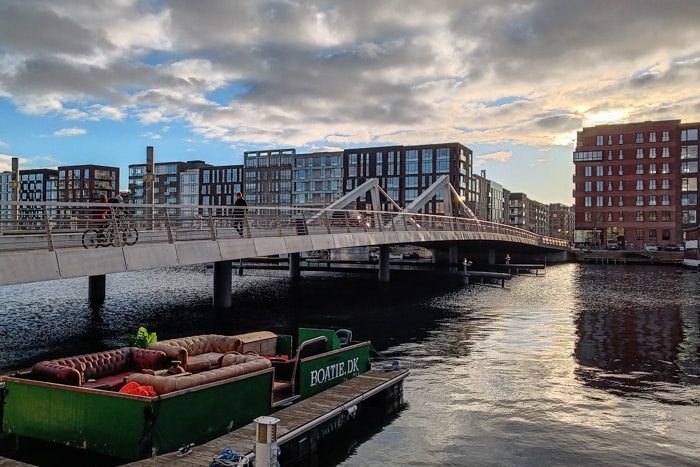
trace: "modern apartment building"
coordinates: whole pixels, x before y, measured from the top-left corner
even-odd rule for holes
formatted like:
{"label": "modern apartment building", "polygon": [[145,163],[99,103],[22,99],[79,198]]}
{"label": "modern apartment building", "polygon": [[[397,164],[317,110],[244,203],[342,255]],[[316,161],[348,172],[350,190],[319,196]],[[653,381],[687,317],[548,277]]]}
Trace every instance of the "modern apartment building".
{"label": "modern apartment building", "polygon": [[473,173],[472,177],[473,181],[469,205],[476,217],[481,220],[498,223],[505,223],[508,218],[506,205],[509,192],[496,182],[486,178],[486,173],[483,169],[479,175]]}
{"label": "modern apartment building", "polygon": [[[181,190],[180,192],[181,173],[190,170],[210,166],[203,161],[195,160],[196,161],[178,162],[171,162],[155,163],[154,168],[152,204],[176,204],[180,202]],[[149,204],[150,195],[147,191],[147,184],[145,178],[147,171],[147,164],[133,164],[129,166],[129,190],[131,194],[130,202],[134,204]]]}
{"label": "modern apartment building", "polygon": [[509,208],[509,225],[516,227],[541,235],[549,235],[549,210],[547,205],[531,199],[524,193],[510,193],[508,198]]}
{"label": "modern apartment building", "polygon": [[244,195],[248,204],[269,205],[281,205],[292,206],[292,173],[293,161],[296,154],[296,149],[275,149],[260,151],[248,151],[244,153]]}
{"label": "modern apartment building", "polygon": [[548,213],[549,211],[549,231],[548,236],[558,238],[566,239],[573,243],[574,219],[574,212],[571,206],[569,206],[559,203],[549,204]]}
{"label": "modern apartment building", "polygon": [[573,155],[575,168],[574,191],[576,208],[574,241],[578,245],[594,246],[613,245],[618,248],[633,249],[649,244],[660,246],[681,243],[683,239],[683,228],[697,227],[698,130],[700,123],[681,124],[679,120],[669,120],[594,126],[578,132],[576,149]]}
{"label": "modern apartment building", "polygon": [[[348,193],[370,178],[377,178],[380,185],[395,202],[402,206],[408,205],[441,176],[448,175],[450,182],[466,204],[469,200],[470,183],[472,172],[473,151],[459,143],[445,143],[409,146],[393,146],[347,149],[343,151],[343,165],[344,193]],[[426,204],[423,212],[427,214],[445,214],[445,208],[441,193]],[[393,205],[383,198],[380,202],[381,210],[393,210]],[[372,202],[362,196],[358,201],[357,207],[361,209]]]}
{"label": "modern apartment building", "polygon": [[89,164],[86,165],[58,166],[58,179],[57,196],[56,201],[73,202],[93,202],[98,200],[101,195],[106,195],[108,198],[116,196],[119,192],[119,179],[120,169],[116,167]]}
{"label": "modern apartment building", "polygon": [[331,152],[323,152],[300,154],[296,154],[293,159],[292,188],[292,205],[296,207],[319,208],[327,206],[341,198],[343,194],[343,151],[333,151]]}

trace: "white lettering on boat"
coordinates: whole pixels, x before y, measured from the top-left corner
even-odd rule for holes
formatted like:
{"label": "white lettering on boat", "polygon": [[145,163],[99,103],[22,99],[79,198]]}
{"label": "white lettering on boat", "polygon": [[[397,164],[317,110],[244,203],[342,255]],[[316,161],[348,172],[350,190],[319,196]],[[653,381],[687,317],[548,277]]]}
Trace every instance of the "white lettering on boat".
{"label": "white lettering on boat", "polygon": [[348,374],[352,374],[358,372],[358,362],[359,358],[355,357],[345,362],[342,362],[324,367],[317,370],[312,370],[310,374],[310,386],[312,387],[316,385],[325,383],[342,377]]}

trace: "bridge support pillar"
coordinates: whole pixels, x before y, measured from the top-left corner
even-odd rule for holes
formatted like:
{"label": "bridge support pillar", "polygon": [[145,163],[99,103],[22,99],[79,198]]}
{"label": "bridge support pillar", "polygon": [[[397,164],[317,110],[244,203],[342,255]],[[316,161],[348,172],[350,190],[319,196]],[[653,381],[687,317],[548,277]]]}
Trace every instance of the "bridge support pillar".
{"label": "bridge support pillar", "polygon": [[89,290],[88,292],[89,300],[92,302],[96,302],[100,303],[104,302],[106,295],[106,275],[102,274],[104,275],[89,276],[88,281]]}
{"label": "bridge support pillar", "polygon": [[291,253],[287,256],[289,256],[289,275],[291,279],[296,280],[300,279],[300,253]]}
{"label": "bridge support pillar", "polygon": [[457,265],[462,263],[460,261],[459,247],[456,245],[450,245],[448,252],[449,270],[457,270]]}
{"label": "bridge support pillar", "polygon": [[488,264],[491,265],[495,265],[496,263],[496,250],[492,248],[488,250]]}
{"label": "bridge support pillar", "polygon": [[213,294],[213,306],[217,308],[230,308],[232,305],[232,262],[230,261],[220,261],[214,263]]}
{"label": "bridge support pillar", "polygon": [[390,249],[388,245],[381,245],[379,249],[379,265],[378,280],[381,282],[389,282],[390,278]]}

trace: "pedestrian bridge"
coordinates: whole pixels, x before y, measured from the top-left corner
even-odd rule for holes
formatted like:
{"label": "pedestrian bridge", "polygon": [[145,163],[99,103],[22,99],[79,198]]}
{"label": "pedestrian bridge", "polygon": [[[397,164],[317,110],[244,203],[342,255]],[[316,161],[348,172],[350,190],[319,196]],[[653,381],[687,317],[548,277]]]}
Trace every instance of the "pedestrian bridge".
{"label": "pedestrian bridge", "polygon": [[[389,245],[412,244],[434,249],[452,249],[452,261],[459,261],[461,252],[473,245],[502,245],[509,248],[517,246],[559,251],[569,250],[565,240],[546,237],[521,229],[471,218],[403,212],[363,211],[348,209],[313,209],[255,206],[248,208],[238,216],[233,207],[180,205],[113,205],[81,203],[53,203],[35,204],[28,208],[25,203],[5,202],[0,212],[0,285],[5,285],[108,274],[176,266],[228,262],[239,259],[275,255],[296,255],[300,253],[354,247],[385,247],[387,258]],[[93,238],[93,244],[85,233],[94,230],[101,232],[100,243]],[[104,206],[110,213],[107,220],[94,219]],[[384,269],[388,274],[388,258]]]}

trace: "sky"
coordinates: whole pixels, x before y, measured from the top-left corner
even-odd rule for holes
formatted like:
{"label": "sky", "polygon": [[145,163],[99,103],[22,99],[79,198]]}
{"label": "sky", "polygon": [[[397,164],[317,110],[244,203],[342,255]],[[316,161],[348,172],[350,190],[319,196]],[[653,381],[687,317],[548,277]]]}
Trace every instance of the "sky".
{"label": "sky", "polygon": [[573,154],[577,130],[599,124],[677,119],[687,122],[700,121],[700,2],[696,0],[393,0],[299,1],[277,0],[0,0],[0,171],[9,170],[11,157],[19,157],[21,170],[79,164],[99,164],[121,167],[121,189],[127,188],[128,165],[145,163],[147,146],[154,146],[155,162],[202,160],[215,165],[242,164],[244,151],[295,147],[297,153],[400,144],[462,143],[474,152],[474,172],[540,202],[573,204]]}

